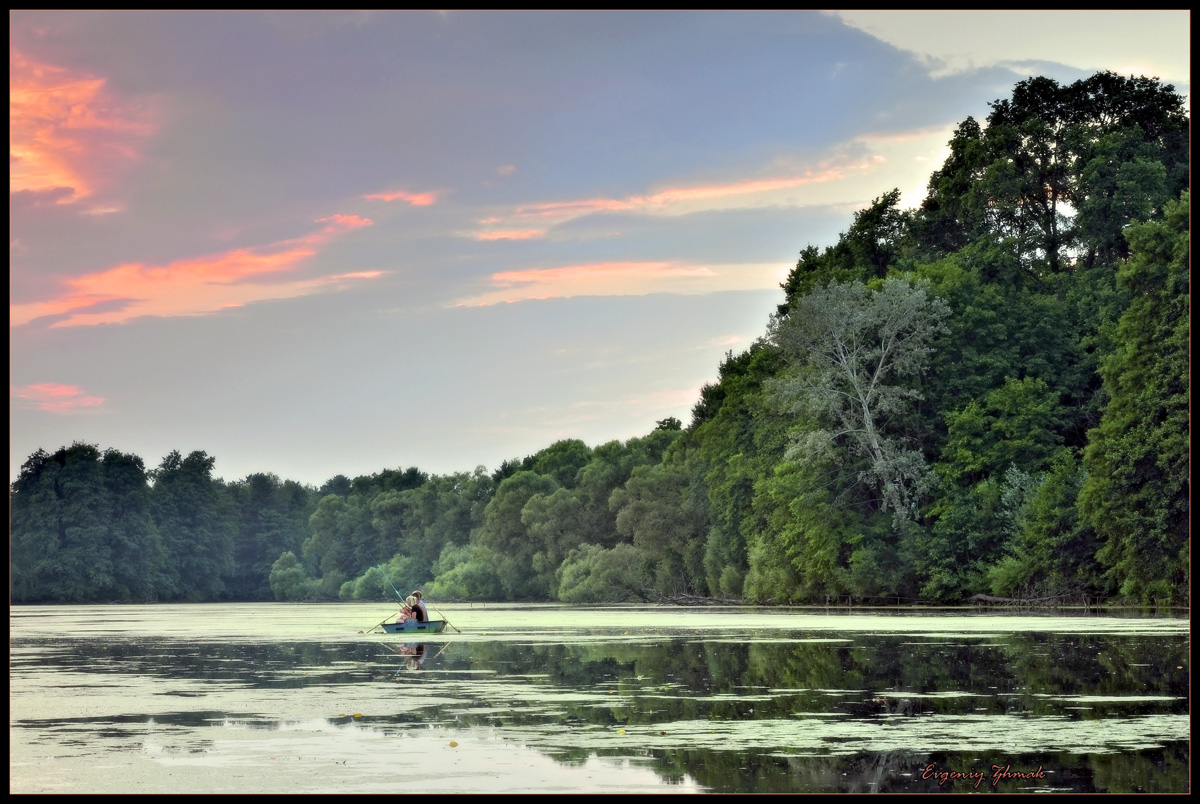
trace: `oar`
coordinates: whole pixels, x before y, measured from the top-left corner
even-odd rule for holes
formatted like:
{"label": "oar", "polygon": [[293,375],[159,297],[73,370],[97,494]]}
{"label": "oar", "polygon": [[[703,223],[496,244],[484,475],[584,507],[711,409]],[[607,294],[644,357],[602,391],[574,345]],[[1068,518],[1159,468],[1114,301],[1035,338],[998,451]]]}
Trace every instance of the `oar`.
{"label": "oar", "polygon": [[393,615],[390,614],[378,623],[365,631],[365,632],[361,630],[357,633],[361,634],[365,633],[369,633],[373,631],[382,625],[387,622],[387,620],[396,615]]}
{"label": "oar", "polygon": [[436,612],[443,617],[447,624],[451,626],[457,633],[462,634],[461,630],[454,626],[436,606],[431,603],[428,604],[433,607]]}

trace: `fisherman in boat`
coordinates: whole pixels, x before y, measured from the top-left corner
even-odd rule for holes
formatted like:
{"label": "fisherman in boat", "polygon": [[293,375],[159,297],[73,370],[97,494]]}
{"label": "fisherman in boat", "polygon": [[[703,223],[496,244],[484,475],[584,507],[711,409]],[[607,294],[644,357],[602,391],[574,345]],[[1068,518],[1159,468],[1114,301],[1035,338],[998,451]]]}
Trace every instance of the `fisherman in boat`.
{"label": "fisherman in boat", "polygon": [[414,608],[416,601],[414,597],[409,596],[405,601],[395,622],[398,623],[402,623],[415,617]]}
{"label": "fisherman in boat", "polygon": [[420,622],[424,622],[428,621],[428,614],[423,599],[423,593],[419,590],[414,590],[407,600],[412,600],[416,602],[410,604],[413,611],[413,616]]}

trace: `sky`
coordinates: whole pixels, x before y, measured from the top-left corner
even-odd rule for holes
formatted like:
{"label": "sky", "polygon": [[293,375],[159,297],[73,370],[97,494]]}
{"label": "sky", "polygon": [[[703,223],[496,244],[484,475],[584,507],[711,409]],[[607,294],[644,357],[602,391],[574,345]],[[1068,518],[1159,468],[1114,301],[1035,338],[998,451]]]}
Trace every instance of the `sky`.
{"label": "sky", "polygon": [[413,467],[437,475],[497,468],[569,437],[594,446],[644,435],[669,416],[688,423],[702,386],[715,381],[721,361],[762,337],[801,249],[832,245],[859,209],[896,187],[905,206],[917,205],[955,127],[1034,74],[1069,83],[1104,69],[1159,78],[1190,99],[1188,11],[42,11],[10,10],[10,478],[33,453],[82,442],[140,456],[150,470],[171,452],[204,451],[215,460],[214,475],[231,483],[260,472],[318,487],[331,478]]}

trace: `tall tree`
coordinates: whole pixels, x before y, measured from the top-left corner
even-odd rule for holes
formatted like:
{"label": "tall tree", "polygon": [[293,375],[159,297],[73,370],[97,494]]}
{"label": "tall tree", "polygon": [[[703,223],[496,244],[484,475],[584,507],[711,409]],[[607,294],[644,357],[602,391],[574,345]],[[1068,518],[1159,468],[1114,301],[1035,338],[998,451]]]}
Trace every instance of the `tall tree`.
{"label": "tall tree", "polygon": [[1189,194],[1184,192],[1179,200],[1168,205],[1164,221],[1138,224],[1127,230],[1132,256],[1118,276],[1135,297],[1118,324],[1117,349],[1103,359],[1101,370],[1108,399],[1100,424],[1093,432],[1083,458],[1088,475],[1079,496],[1084,519],[1104,541],[1100,556],[1123,595],[1144,601],[1175,601],[1187,599],[1189,557],[1190,393],[1190,272]]}
{"label": "tall tree", "polygon": [[677,441],[659,464],[638,466],[624,487],[613,492],[610,503],[617,516],[616,523],[618,532],[641,552],[649,564],[655,587],[661,595],[704,594],[708,592],[703,563],[707,517],[702,476],[691,472],[686,452]]}
{"label": "tall tree", "polygon": [[612,494],[626,483],[637,466],[650,466],[658,464],[666,450],[682,436],[682,431],[669,424],[665,428],[662,422],[646,436],[632,438],[624,442],[612,441],[596,447],[588,464],[580,469],[577,476],[578,484],[575,490],[582,504],[581,518],[578,522],[578,544],[588,543],[611,549],[622,539],[616,527],[616,513],[609,504]]}
{"label": "tall tree", "polygon": [[149,478],[140,457],[114,449],[106,449],[101,461],[107,500],[108,539],[113,560],[113,584],[110,592],[113,599],[129,602],[149,602],[157,599],[163,584],[167,558],[166,549],[153,517]]}
{"label": "tall tree", "polygon": [[729,353],[719,369],[720,402],[713,412],[695,426],[691,439],[696,446],[692,454],[703,470],[711,524],[707,533],[704,562],[708,588],[714,593],[726,597],[740,597],[750,565],[747,543],[748,532],[761,532],[760,512],[754,506],[755,486],[783,456],[787,419],[779,414],[769,402],[764,383],[778,371],[781,364],[779,350],[761,339],[740,355]]}
{"label": "tall tree", "polygon": [[536,496],[550,496],[560,487],[552,477],[528,470],[521,470],[500,482],[484,513],[484,521],[472,539],[472,544],[491,550],[500,562],[498,570],[505,594],[512,600],[549,599],[551,591],[546,576],[535,571],[532,557],[538,552],[539,542],[531,535],[522,515],[527,504]]}
{"label": "tall tree", "polygon": [[945,255],[985,236],[1013,251],[1022,270],[1035,279],[1103,261],[1112,267],[1124,256],[1119,233],[1124,227],[1188,187],[1188,120],[1182,97],[1172,87],[1149,78],[1132,78],[1105,71],[1065,86],[1043,76],[1018,82],[1010,98],[995,100],[984,127],[968,117],[950,142],[951,155],[931,177],[918,228],[924,249]]}
{"label": "tall tree", "polygon": [[858,281],[865,282],[886,277],[889,271],[898,268],[902,255],[912,251],[911,234],[914,215],[900,209],[900,190],[894,189],[873,200],[871,205],[855,213],[850,227],[840,235],[836,243],[822,251],[811,245],[802,250],[796,265],[781,286],[785,293],[785,298],[776,311],[782,316],[801,297],[833,281],[844,283]]}
{"label": "tall tree", "polygon": [[548,590],[552,597],[557,596],[558,581],[556,575],[562,562],[571,551],[583,543],[581,536],[586,533],[592,521],[586,511],[585,498],[574,490],[559,487],[552,494],[534,494],[522,509],[521,519],[534,550],[531,560],[532,568],[539,577],[539,586]]}
{"label": "tall tree", "polygon": [[566,439],[555,442],[529,458],[529,469],[552,478],[562,487],[570,489],[575,488],[579,471],[588,464],[592,456],[592,451],[585,443],[578,439]]}
{"label": "tall tree", "polygon": [[331,493],[321,499],[309,520],[310,534],[302,546],[303,560],[320,571],[320,592],[327,597],[337,597],[345,583],[365,572],[372,566],[390,557],[393,551],[384,543],[386,538],[373,527],[370,503],[362,494],[353,493],[344,498]]}
{"label": "tall tree", "polygon": [[194,451],[184,458],[178,451],[171,451],[152,474],[153,486],[151,498],[155,520],[163,537],[169,561],[167,571],[171,585],[168,597],[188,601],[210,601],[224,599],[234,567],[235,510],[223,484],[211,475],[216,460],[202,451]]}
{"label": "tall tree", "polygon": [[[472,532],[482,524],[484,510],[494,490],[494,482],[481,465],[471,473],[462,472],[443,476],[433,476],[425,484],[401,493],[394,513],[403,520],[395,529],[401,536],[396,548],[398,555],[413,559],[412,572],[420,576],[420,583],[432,578],[432,566],[447,547],[467,544]],[[392,510],[390,506],[383,508],[383,495],[372,503],[376,527],[381,528],[381,513]]]}
{"label": "tall tree", "polygon": [[113,559],[108,530],[109,512],[99,449],[95,445],[76,442],[70,447],[62,447],[51,456],[40,450],[26,461],[12,489],[11,556],[12,583],[15,599],[24,601],[57,600],[78,602],[97,599],[113,588]]}
{"label": "tall tree", "polygon": [[294,481],[282,481],[273,473],[253,473],[240,482],[230,484],[228,489],[238,509],[238,528],[235,545],[236,569],[229,585],[230,596],[239,600],[272,600],[273,595],[269,582],[271,567],[284,552],[299,553],[309,532],[308,521],[316,505],[316,494]]}

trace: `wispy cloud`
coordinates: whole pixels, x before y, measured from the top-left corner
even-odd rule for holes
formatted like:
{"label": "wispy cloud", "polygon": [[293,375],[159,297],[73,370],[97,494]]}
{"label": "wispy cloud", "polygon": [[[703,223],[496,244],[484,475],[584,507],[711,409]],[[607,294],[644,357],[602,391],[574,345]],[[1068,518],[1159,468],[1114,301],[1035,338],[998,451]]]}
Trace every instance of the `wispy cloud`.
{"label": "wispy cloud", "polygon": [[352,215],[335,215],[317,220],[326,225],[311,234],[254,249],[237,249],[217,254],[155,266],[129,263],[104,271],[64,280],[65,291],[52,299],[10,307],[10,326],[19,326],[44,317],[56,317],[52,327],[123,323],[142,316],[172,317],[201,315],[257,301],[303,296],[338,282],[380,276],[380,271],[354,272],[312,279],[288,281],[278,278],[282,273],[295,269],[342,233],[371,225],[371,220]]}
{"label": "wispy cloud", "polygon": [[515,286],[547,283],[614,282],[636,277],[664,277],[675,278],[713,275],[712,269],[700,266],[688,266],[674,262],[620,262],[565,266],[542,269],[531,269],[501,272],[492,275],[492,279],[496,284]]}
{"label": "wispy cloud", "polygon": [[[672,186],[645,194],[622,197],[604,197],[525,204],[492,215],[480,221],[481,225],[489,228],[472,235],[478,240],[526,239],[547,234],[550,228],[578,218],[600,213],[620,213],[638,215],[671,216],[703,211],[730,209],[774,203],[796,203],[788,196],[799,188],[838,182],[877,168],[880,161],[841,154],[812,169],[789,170],[783,175],[748,178],[725,182]],[[527,228],[530,222],[536,223],[537,229]]]}
{"label": "wispy cloud", "polygon": [[397,201],[403,201],[415,206],[426,206],[433,205],[436,201],[436,193],[432,192],[416,193],[411,193],[403,191],[390,191],[365,195],[364,199],[388,202]]}
{"label": "wispy cloud", "polygon": [[481,306],[530,300],[584,296],[626,296],[659,293],[693,294],[719,291],[777,287],[780,280],[780,265],[774,264],[702,265],[673,261],[627,261],[572,265],[499,272],[490,276],[492,290],[455,301],[452,306]]}
{"label": "wispy cloud", "polygon": [[677,286],[679,281],[714,275],[711,269],[701,266],[690,266],[674,262],[613,262],[499,272],[492,275],[491,280],[496,290],[459,303],[462,305],[485,305],[535,299],[560,298],[590,295],[638,295]]}
{"label": "wispy cloud", "polygon": [[29,385],[10,387],[11,396],[15,399],[26,401],[39,410],[55,413],[65,414],[77,412],[83,409],[99,407],[105,403],[105,398],[86,394],[83,390],[76,386],[53,383],[38,383]]}
{"label": "wispy cloud", "polygon": [[499,230],[476,233],[473,238],[481,241],[504,240],[520,240],[539,239],[545,236],[547,230],[541,229],[525,229],[523,230]]}
{"label": "wispy cloud", "polygon": [[[103,78],[35,61],[10,48],[10,193],[24,192],[47,194],[60,204],[76,203],[95,195],[113,182],[116,174],[139,158],[141,142],[158,129],[152,112],[129,100],[115,97]],[[120,207],[111,203],[88,205],[88,212],[101,213],[114,211]]]}
{"label": "wispy cloud", "polygon": [[653,193],[622,198],[604,198],[526,205],[516,209],[516,217],[566,219],[596,212],[620,211],[631,212],[676,213],[687,211],[694,211],[698,202],[726,206],[720,202],[789,189],[809,184],[835,181],[846,176],[843,168],[831,168],[797,175],[750,179],[726,183],[665,188]]}
{"label": "wispy cloud", "polygon": [[909,205],[920,201],[928,174],[928,163],[945,159],[945,142],[951,130],[943,125],[904,128],[895,131],[873,130],[833,145],[821,155],[780,155],[769,165],[751,169],[756,175],[720,182],[686,184],[678,182],[650,192],[622,197],[598,197],[522,204],[507,209],[489,210],[489,215],[480,219],[472,237],[479,241],[516,240],[572,235],[562,225],[594,215],[613,214],[653,217],[681,216],[694,213],[754,209],[768,206],[793,207],[846,204],[853,211],[879,191],[881,181],[901,186]]}

